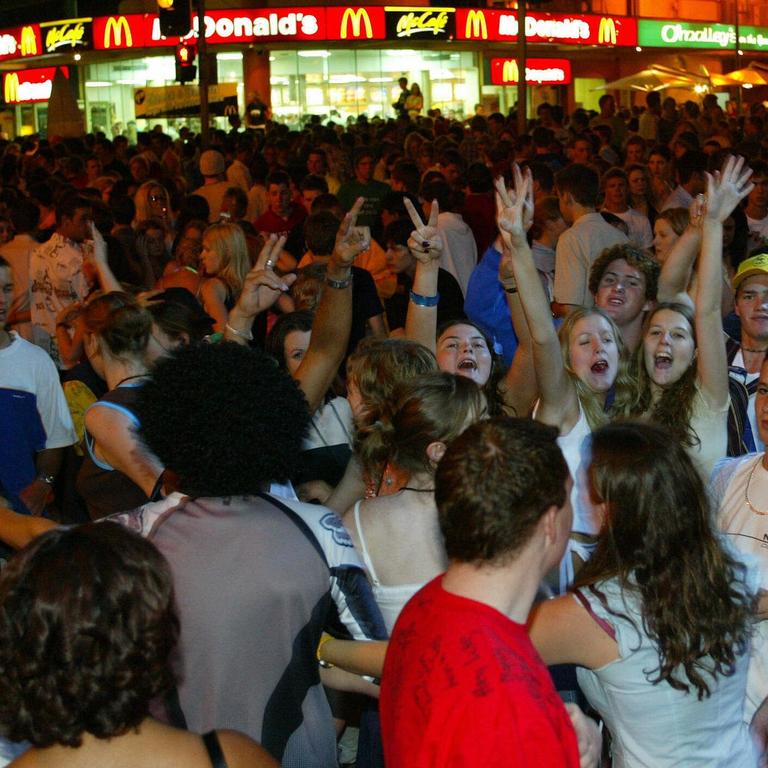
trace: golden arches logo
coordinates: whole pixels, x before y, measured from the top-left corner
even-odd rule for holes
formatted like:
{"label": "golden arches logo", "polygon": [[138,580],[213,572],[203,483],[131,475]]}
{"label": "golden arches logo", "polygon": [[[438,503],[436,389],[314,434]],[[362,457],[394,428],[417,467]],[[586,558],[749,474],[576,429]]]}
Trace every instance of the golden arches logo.
{"label": "golden arches logo", "polygon": [[5,75],[4,88],[4,100],[6,104],[17,103],[19,100],[18,96],[19,84],[19,78],[17,73],[13,72]]}
{"label": "golden arches logo", "polygon": [[504,61],[502,68],[502,81],[505,83],[519,83],[519,68],[516,60],[513,59]]}
{"label": "golden arches logo", "polygon": [[125,37],[125,47],[132,47],[133,43],[131,30],[128,22],[124,15],[116,17],[109,17],[106,23],[104,32],[103,45],[106,50],[112,47],[123,47],[123,37]]}
{"label": "golden arches logo", "polygon": [[342,17],[340,29],[340,35],[341,39],[348,39],[351,25],[352,38],[360,38],[362,29],[364,28],[365,34],[365,38],[370,39],[373,37],[373,30],[371,20],[368,11],[364,8],[352,9],[354,8],[347,8]]}
{"label": "golden arches logo", "polygon": [[482,10],[473,9],[468,12],[466,21],[465,32],[466,39],[475,39],[479,38],[484,40],[488,39],[487,23],[485,15]]}
{"label": "golden arches logo", "polygon": [[617,32],[615,20],[613,18],[603,17],[600,20],[598,30],[598,43],[605,44],[616,45],[617,41]]}
{"label": "golden arches logo", "polygon": [[20,38],[20,47],[22,56],[36,56],[38,52],[37,45],[37,40],[34,28],[30,26],[24,26],[21,31]]}

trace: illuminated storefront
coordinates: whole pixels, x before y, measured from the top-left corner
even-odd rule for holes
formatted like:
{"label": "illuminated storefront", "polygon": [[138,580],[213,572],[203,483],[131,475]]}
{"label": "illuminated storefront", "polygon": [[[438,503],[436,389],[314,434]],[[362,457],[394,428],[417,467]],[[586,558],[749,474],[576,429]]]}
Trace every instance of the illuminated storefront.
{"label": "illuminated storefront", "polygon": [[[324,6],[217,10],[205,13],[204,34],[215,62],[214,80],[225,89],[215,96],[215,118],[222,126],[234,108],[242,114],[249,98],[249,55],[264,50],[263,83],[277,118],[299,126],[310,113],[341,121],[357,115],[391,116],[400,76],[420,85],[424,95],[424,110],[437,108],[449,116],[468,117],[479,103],[490,109],[508,110],[516,100],[518,20],[515,11],[502,9],[407,6]],[[35,60],[46,55],[45,66],[66,65],[86,117],[87,129],[109,133],[144,129],[157,122],[171,130],[185,122],[194,124],[195,104],[189,104],[189,86],[175,86],[174,49],[179,40],[162,37],[157,14],[130,14],[53,21],[0,31],[0,70],[15,72],[20,81],[16,100],[5,99],[4,127],[12,114],[16,132],[40,130],[45,122],[45,103],[17,97],[36,89],[25,73],[42,68]],[[536,10],[528,14],[524,29],[529,53],[526,76],[531,86],[531,106],[544,99],[571,107],[579,103],[592,107],[599,96],[594,87],[638,63],[639,58],[669,49],[722,52],[736,49],[736,31],[728,25],[590,14],[543,13]],[[746,54],[768,49],[768,30],[741,26],[740,46]],[[152,94],[155,107],[151,115],[136,101]],[[194,18],[189,41],[198,35],[198,19]],[[152,88],[168,90],[166,99]]]}

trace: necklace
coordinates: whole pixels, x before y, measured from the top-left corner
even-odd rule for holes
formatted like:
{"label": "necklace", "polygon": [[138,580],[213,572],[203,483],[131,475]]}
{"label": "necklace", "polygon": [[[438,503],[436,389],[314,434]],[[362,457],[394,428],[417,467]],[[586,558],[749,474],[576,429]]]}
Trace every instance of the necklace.
{"label": "necklace", "polygon": [[122,379],[115,385],[115,389],[124,383],[131,380],[148,377],[150,373],[145,373],[129,376]]}
{"label": "necklace", "polygon": [[404,491],[411,491],[421,493],[430,493],[434,492],[435,488],[419,488],[404,486],[399,490]]}
{"label": "necklace", "polygon": [[750,471],[745,489],[745,500],[747,505],[755,514],[763,516],[768,515],[768,510],[761,510],[754,506],[751,501],[749,495],[749,487],[756,469],[763,459],[763,455],[760,455],[753,465]]}
{"label": "necklace", "polygon": [[744,351],[751,353],[758,353],[762,354],[766,353],[767,350],[768,352],[768,348],[757,349],[745,347],[746,346],[742,346],[741,348],[743,352]]}

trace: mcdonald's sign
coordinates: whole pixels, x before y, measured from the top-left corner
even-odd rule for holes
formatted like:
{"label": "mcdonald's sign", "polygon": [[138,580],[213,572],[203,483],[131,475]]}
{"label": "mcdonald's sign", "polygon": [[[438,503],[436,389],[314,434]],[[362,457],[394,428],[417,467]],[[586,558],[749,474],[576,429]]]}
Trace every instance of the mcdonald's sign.
{"label": "mcdonald's sign", "polygon": [[365,38],[371,39],[373,35],[373,30],[369,14],[365,8],[347,8],[342,16],[340,31],[341,40],[349,37],[350,26],[352,33],[351,37],[356,39],[361,37],[361,32],[364,27]]}
{"label": "mcdonald's sign", "polygon": [[[572,79],[571,65],[569,59],[549,58],[533,58],[526,60],[526,83],[533,85],[563,85],[571,83]],[[495,85],[513,85],[519,82],[520,76],[518,63],[515,59],[503,58],[492,58],[491,63],[491,82]]]}
{"label": "mcdonald's sign", "polygon": [[600,44],[617,45],[617,33],[616,24],[613,18],[609,17],[602,17],[600,20],[598,30],[598,43]]}
{"label": "mcdonald's sign", "polygon": [[[32,69],[6,73],[3,74],[3,99],[6,104],[12,104],[49,101],[51,93],[53,80],[56,73],[57,67],[47,67],[49,68]],[[69,68],[65,66],[60,67],[65,77],[69,78]]]}
{"label": "mcdonald's sign", "polygon": [[108,17],[103,32],[103,49],[118,48],[120,49],[133,47],[133,36],[129,22],[125,15]]}
{"label": "mcdonald's sign", "polygon": [[349,7],[338,6],[326,8],[326,39],[333,40],[386,40],[385,12],[383,6]]}
{"label": "mcdonald's sign", "polygon": [[488,40],[488,27],[484,10],[473,9],[468,11],[465,26],[465,36],[466,40],[477,39]]}
{"label": "mcdonald's sign", "polygon": [[29,25],[22,27],[20,34],[20,49],[22,57],[38,55],[38,44],[36,31],[34,27]]}

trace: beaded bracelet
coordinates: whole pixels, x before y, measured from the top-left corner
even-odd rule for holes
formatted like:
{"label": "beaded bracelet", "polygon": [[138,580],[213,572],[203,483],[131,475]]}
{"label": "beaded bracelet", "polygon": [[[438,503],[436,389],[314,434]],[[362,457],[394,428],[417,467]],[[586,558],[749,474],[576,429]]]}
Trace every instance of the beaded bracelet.
{"label": "beaded bracelet", "polygon": [[440,296],[438,292],[433,296],[426,296],[418,294],[411,290],[409,295],[410,301],[419,306],[426,307],[433,307],[437,306],[440,300]]}

